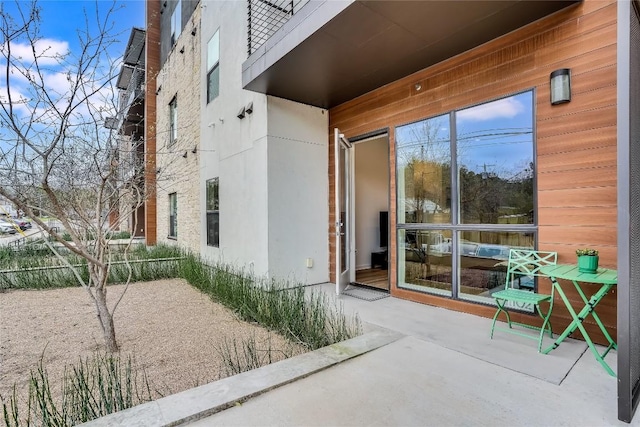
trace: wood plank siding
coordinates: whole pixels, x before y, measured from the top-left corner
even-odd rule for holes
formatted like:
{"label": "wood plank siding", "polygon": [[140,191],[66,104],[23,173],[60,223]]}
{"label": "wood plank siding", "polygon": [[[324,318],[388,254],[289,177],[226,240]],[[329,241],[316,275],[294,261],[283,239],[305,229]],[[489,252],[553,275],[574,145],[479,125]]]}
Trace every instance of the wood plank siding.
{"label": "wood plank siding", "polygon": [[[337,126],[348,139],[389,127],[391,189],[390,200],[391,240],[389,245],[391,290],[393,296],[485,316],[492,316],[495,310],[491,307],[398,289],[396,273],[396,183],[394,130],[397,126],[530,89],[535,89],[535,115],[537,182],[538,249],[559,251],[559,263],[575,263],[575,248],[588,246],[599,248],[601,266],[616,268],[616,190],[616,1],[586,0],[578,4],[469,51],[373,91],[330,110],[329,179],[330,222],[328,226],[331,280],[334,281],[335,243],[333,129]],[[549,75],[558,68],[570,68],[572,77],[572,101],[552,107],[549,100]],[[616,295],[613,291],[602,303],[599,313],[609,331],[616,332]],[[571,320],[562,302],[557,300],[552,320],[555,331],[561,330]],[[601,336],[597,327],[589,320],[586,327],[597,342]],[[576,292],[567,287],[569,297],[578,305],[582,302]],[[541,292],[550,291],[550,281],[540,280]],[[536,318],[520,314],[518,320],[535,323]],[[422,90],[415,90],[418,82]]]}
{"label": "wood plank siding", "polygon": [[157,241],[157,211],[156,188],[156,115],[157,111],[156,98],[156,79],[160,69],[160,16],[161,4],[159,0],[147,1],[146,9],[145,78],[146,89],[145,94],[145,188],[146,195],[145,204],[145,240],[147,245],[155,245]]}

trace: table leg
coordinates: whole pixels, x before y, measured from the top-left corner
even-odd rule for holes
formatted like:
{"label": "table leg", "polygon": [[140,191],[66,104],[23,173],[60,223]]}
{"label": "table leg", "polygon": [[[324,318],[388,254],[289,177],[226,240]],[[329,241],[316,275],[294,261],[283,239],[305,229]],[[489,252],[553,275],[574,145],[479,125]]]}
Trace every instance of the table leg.
{"label": "table leg", "polygon": [[579,285],[576,281],[572,281],[576,289],[585,303],[585,307],[578,315],[582,322],[590,313],[592,315],[609,344],[608,348],[602,357],[606,356],[610,349],[617,349],[617,345],[608,332],[599,317],[595,311],[595,307],[600,301],[609,291],[614,285],[603,285],[598,292],[589,299],[587,299],[584,293]]}
{"label": "table leg", "polygon": [[[573,332],[577,329],[579,329],[596,359],[611,376],[615,376],[614,372],[604,360],[604,358],[611,348],[614,348],[615,344],[597,316],[594,311],[596,305],[610,289],[613,285],[605,285],[588,301],[586,297],[575,281],[574,284],[586,304],[581,311],[577,314],[562,289],[557,282],[555,278],[551,278],[552,284],[558,292],[566,306],[573,320],[553,344],[542,352],[547,355],[551,350],[556,348]],[[582,323],[590,313],[592,315],[609,341],[610,345],[602,355],[598,352],[588,334]]]}
{"label": "table leg", "polygon": [[557,282],[555,278],[550,277],[551,282],[552,280],[552,285],[556,290],[567,307],[574,320],[558,337],[554,343],[549,347],[542,352],[545,354],[547,354],[552,350],[558,347],[562,341],[564,341],[575,329],[574,325],[577,317],[568,299],[562,289]]}

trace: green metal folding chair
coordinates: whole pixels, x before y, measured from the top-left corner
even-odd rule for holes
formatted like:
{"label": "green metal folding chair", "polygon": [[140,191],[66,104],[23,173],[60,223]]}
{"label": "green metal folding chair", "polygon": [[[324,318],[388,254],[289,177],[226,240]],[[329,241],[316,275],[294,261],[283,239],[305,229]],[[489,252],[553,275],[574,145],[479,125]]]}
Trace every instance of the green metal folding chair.
{"label": "green metal folding chair", "polygon": [[[549,332],[549,337],[553,338],[552,328],[549,320],[553,308],[554,290],[552,286],[550,295],[535,292],[535,277],[545,276],[539,271],[541,267],[549,265],[556,265],[557,259],[557,252],[547,252],[527,250],[511,249],[508,262],[505,289],[493,293],[492,297],[496,300],[497,310],[493,318],[491,333],[491,340],[496,329],[531,339],[538,340],[538,351],[540,353],[545,332]],[[541,327],[511,321],[508,309],[515,309],[517,304],[524,306],[534,305],[534,309],[543,320]],[[537,337],[513,328],[513,324],[528,329],[540,330]],[[496,327],[496,323],[501,312],[505,314],[508,328]],[[549,309],[544,313],[540,307],[540,303],[549,303]]]}

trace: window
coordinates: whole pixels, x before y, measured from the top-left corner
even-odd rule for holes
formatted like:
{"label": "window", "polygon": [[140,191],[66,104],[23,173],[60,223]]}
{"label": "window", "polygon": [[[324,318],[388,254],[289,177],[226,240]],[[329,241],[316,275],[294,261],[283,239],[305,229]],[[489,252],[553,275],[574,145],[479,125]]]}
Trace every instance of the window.
{"label": "window", "polygon": [[396,128],[397,162],[398,276],[399,287],[485,303],[493,303],[491,292],[505,282],[505,272],[500,263],[507,259],[510,248],[534,248],[536,228],[534,218],[534,188],[533,91],[528,91]]}
{"label": "window", "polygon": [[206,181],[206,208],[207,230],[207,245],[210,246],[219,247],[219,178],[214,178]]}
{"label": "window", "polygon": [[182,4],[181,0],[178,0],[177,4],[171,16],[171,46],[174,46],[182,30],[181,14]]}
{"label": "window", "polygon": [[207,45],[207,104],[218,96],[219,92],[219,29],[209,41]]}
{"label": "window", "polygon": [[175,143],[178,135],[177,130],[177,97],[174,97],[171,101],[169,105],[169,127],[170,125],[169,134],[169,146]]}
{"label": "window", "polygon": [[177,238],[177,193],[170,193],[169,196],[169,233],[168,237],[173,238]]}

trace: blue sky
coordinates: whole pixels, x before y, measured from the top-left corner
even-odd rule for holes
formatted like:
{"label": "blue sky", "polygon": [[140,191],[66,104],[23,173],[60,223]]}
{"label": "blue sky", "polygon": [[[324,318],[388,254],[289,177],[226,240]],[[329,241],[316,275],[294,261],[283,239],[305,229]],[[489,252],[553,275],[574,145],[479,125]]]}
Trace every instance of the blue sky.
{"label": "blue sky", "polygon": [[[76,30],[82,27],[84,22],[84,9],[93,17],[97,6],[100,12],[103,13],[114,4],[110,1],[103,0],[95,1],[57,0],[46,0],[37,2],[41,8],[41,24],[42,36],[47,38],[69,43],[69,47],[72,51],[78,48]],[[115,5],[116,10],[113,15],[114,29],[114,34],[118,34],[119,43],[113,47],[111,54],[115,56],[121,56],[124,52],[131,28],[136,27],[145,28],[145,14],[144,10],[145,2],[141,0],[117,1]],[[12,1],[3,1],[5,7],[15,7]],[[19,1],[21,5],[27,7],[30,3],[27,1]]]}
{"label": "blue sky", "polygon": [[[96,7],[100,17],[104,17],[110,8],[113,8],[109,22],[113,26],[110,34],[116,36],[117,41],[109,49],[109,55],[114,59],[122,56],[126,47],[132,28],[136,27],[145,28],[145,2],[141,0],[114,1],[100,0],[96,1],[80,0],[41,0],[37,3],[41,10],[40,31],[40,36],[43,40],[43,45],[48,45],[55,53],[62,53],[69,51],[72,55],[79,50],[79,45],[77,31],[85,28],[85,12],[91,29],[95,29],[97,20],[96,15]],[[19,6],[26,13],[29,9],[31,2],[26,0],[1,0],[2,8],[18,21],[17,12]]]}

